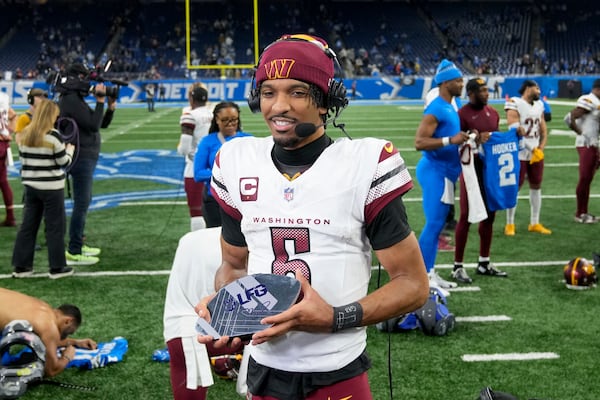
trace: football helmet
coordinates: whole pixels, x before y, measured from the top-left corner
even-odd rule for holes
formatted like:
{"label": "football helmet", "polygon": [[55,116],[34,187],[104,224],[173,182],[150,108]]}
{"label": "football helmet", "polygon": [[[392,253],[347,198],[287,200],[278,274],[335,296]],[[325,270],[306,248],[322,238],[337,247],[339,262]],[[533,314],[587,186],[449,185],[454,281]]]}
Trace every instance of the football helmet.
{"label": "football helmet", "polygon": [[376,324],[376,328],[380,331],[385,332],[404,332],[416,329],[420,329],[424,334],[432,336],[443,336],[455,328],[455,317],[453,313],[448,310],[446,298],[440,290],[436,288],[430,288],[430,293],[427,302],[420,308],[413,312],[389,319]]}
{"label": "football helmet", "polygon": [[584,290],[595,287],[597,282],[597,277],[594,265],[586,259],[581,257],[577,257],[569,261],[564,268],[564,276],[566,287],[570,289],[579,290]]}
{"label": "football helmet", "polygon": [[29,384],[42,380],[44,376],[45,358],[46,349],[45,346],[37,334],[33,332],[33,328],[29,322],[25,320],[15,320],[6,325],[2,332],[0,342],[0,399],[16,399],[22,396],[25,392]]}

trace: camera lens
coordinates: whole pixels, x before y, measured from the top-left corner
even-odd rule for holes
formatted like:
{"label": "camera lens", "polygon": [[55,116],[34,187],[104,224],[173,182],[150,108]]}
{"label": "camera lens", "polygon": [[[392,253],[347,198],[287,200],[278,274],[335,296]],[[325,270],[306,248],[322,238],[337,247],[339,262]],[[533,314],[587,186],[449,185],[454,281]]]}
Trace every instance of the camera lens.
{"label": "camera lens", "polygon": [[108,97],[117,98],[119,94],[119,87],[117,86],[110,86],[105,88],[106,94]]}

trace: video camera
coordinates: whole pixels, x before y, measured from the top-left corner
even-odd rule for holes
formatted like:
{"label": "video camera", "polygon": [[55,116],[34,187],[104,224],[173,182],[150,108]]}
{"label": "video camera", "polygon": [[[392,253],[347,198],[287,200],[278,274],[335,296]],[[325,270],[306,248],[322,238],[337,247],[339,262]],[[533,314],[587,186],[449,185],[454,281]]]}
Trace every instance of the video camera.
{"label": "video camera", "polygon": [[51,91],[55,91],[59,93],[77,92],[84,97],[90,94],[97,95],[95,83],[103,83],[107,82],[115,86],[105,86],[105,95],[111,98],[118,98],[121,86],[128,86],[128,82],[116,79],[108,79],[103,76],[110,68],[113,60],[109,60],[103,68],[98,67],[90,71],[84,64],[78,63],[71,64],[67,69],[65,75],[58,71],[50,71],[45,82],[50,85]]}

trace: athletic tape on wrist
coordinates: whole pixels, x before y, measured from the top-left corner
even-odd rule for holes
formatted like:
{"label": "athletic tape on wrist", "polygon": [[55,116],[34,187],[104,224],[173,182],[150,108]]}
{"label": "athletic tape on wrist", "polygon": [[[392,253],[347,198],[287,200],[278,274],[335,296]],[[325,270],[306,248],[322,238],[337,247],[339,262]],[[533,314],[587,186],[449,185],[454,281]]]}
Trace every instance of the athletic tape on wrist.
{"label": "athletic tape on wrist", "polygon": [[363,314],[363,310],[361,304],[357,302],[354,302],[343,306],[333,307],[334,314],[333,317],[333,322],[332,331],[335,332],[346,329],[360,326],[362,320]]}

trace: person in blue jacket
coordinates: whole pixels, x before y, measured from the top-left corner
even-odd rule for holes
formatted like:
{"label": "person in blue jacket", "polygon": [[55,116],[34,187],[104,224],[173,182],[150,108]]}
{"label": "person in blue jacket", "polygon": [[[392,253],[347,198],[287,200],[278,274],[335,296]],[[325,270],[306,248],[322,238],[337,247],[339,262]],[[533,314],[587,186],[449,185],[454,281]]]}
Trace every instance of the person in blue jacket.
{"label": "person in blue jacket", "polygon": [[212,167],[217,153],[223,143],[232,139],[252,135],[242,131],[242,123],[240,117],[240,108],[235,102],[220,102],[214,107],[212,120],[208,135],[202,138],[198,145],[197,151],[194,158],[194,179],[198,182],[205,182],[203,198],[202,212],[207,228],[221,226],[221,219],[219,206],[215,199],[211,196],[209,183],[212,175]]}

